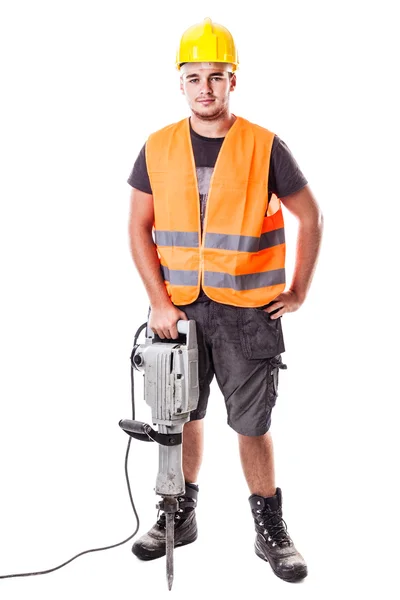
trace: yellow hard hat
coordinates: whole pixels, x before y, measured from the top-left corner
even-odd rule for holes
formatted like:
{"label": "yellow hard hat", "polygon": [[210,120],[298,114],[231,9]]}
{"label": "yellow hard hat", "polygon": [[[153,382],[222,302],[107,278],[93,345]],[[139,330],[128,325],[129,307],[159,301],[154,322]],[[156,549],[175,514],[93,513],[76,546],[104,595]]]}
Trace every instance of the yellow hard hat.
{"label": "yellow hard hat", "polygon": [[213,22],[208,16],[203,22],[190,27],[186,30],[182,36],[176,58],[176,66],[179,71],[181,63],[190,62],[211,62],[232,63],[234,72],[237,68],[239,63],[237,50],[231,33],[223,26]]}

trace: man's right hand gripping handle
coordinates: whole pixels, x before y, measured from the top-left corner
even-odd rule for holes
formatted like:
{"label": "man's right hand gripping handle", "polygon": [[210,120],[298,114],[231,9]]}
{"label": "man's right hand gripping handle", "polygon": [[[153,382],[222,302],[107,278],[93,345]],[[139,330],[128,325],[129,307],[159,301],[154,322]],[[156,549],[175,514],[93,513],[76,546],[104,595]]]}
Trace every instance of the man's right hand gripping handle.
{"label": "man's right hand gripping handle", "polygon": [[169,302],[160,306],[152,306],[148,321],[149,328],[162,339],[177,339],[179,335],[176,326],[178,320],[188,320],[188,318],[184,312],[178,308],[171,302]]}

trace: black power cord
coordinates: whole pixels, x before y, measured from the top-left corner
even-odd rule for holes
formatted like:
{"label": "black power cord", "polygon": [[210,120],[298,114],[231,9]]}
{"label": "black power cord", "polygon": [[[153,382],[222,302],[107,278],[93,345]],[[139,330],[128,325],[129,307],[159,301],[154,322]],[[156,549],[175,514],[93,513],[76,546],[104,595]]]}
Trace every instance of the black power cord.
{"label": "black power cord", "polygon": [[[45,574],[55,571],[65,566],[80,556],[92,552],[102,551],[120,546],[132,539],[137,533],[140,524],[139,519],[132,496],[127,467],[130,448],[132,438],[129,436],[125,458],[125,473],[129,495],[132,507],[137,520],[137,526],[133,534],[121,542],[108,546],[87,550],[80,553],[60,565],[50,569],[42,571],[29,573],[21,573],[6,575],[0,575],[0,579],[38,575]],[[137,345],[137,340],[141,332],[147,325],[147,323],[143,323],[137,331],[134,338],[134,346],[131,355],[131,388],[132,410],[132,420],[135,420],[134,382],[134,373],[133,358]]]}

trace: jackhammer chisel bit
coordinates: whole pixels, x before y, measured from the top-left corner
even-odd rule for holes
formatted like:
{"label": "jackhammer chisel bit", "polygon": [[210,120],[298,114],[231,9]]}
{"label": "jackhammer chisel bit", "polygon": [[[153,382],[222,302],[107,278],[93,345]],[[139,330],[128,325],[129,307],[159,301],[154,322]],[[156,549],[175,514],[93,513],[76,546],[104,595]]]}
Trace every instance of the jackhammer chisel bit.
{"label": "jackhammer chisel bit", "polygon": [[166,517],[166,565],[167,575],[168,589],[171,590],[173,582],[174,573],[173,568],[174,567],[173,560],[174,538],[174,514],[167,514]]}
{"label": "jackhammer chisel bit", "polygon": [[165,539],[166,549],[166,570],[168,586],[168,589],[171,590],[174,576],[173,561],[174,539],[174,528],[175,514],[179,509],[179,505],[177,499],[171,496],[164,496],[163,500],[156,506],[160,509],[164,511],[166,519]]}

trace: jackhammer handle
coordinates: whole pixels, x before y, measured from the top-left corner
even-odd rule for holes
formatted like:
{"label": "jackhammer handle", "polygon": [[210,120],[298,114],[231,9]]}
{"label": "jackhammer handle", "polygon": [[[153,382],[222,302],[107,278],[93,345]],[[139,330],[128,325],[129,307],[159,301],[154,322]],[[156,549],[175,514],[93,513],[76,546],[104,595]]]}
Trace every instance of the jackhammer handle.
{"label": "jackhammer handle", "polygon": [[188,321],[182,319],[177,321],[177,328],[178,332],[186,335],[188,334],[188,330],[189,326]]}
{"label": "jackhammer handle", "polygon": [[148,424],[144,423],[145,422],[136,421],[128,419],[124,419],[119,421],[119,425],[126,433],[131,434],[135,434],[135,436],[144,441],[151,441],[147,434],[146,430],[147,428],[151,429]]}
{"label": "jackhammer handle", "polygon": [[124,420],[120,420],[119,424],[121,428],[128,432],[143,434],[145,433],[144,427],[145,423],[144,422],[136,421],[128,419],[122,419]]}
{"label": "jackhammer handle", "polygon": [[[188,335],[188,331],[189,329],[188,325],[188,321],[181,319],[176,322],[177,329],[178,333],[181,333],[185,335]],[[147,327],[147,335],[151,337],[154,337],[154,333],[152,329],[148,326]],[[165,341],[169,341],[171,340],[167,340]]]}

